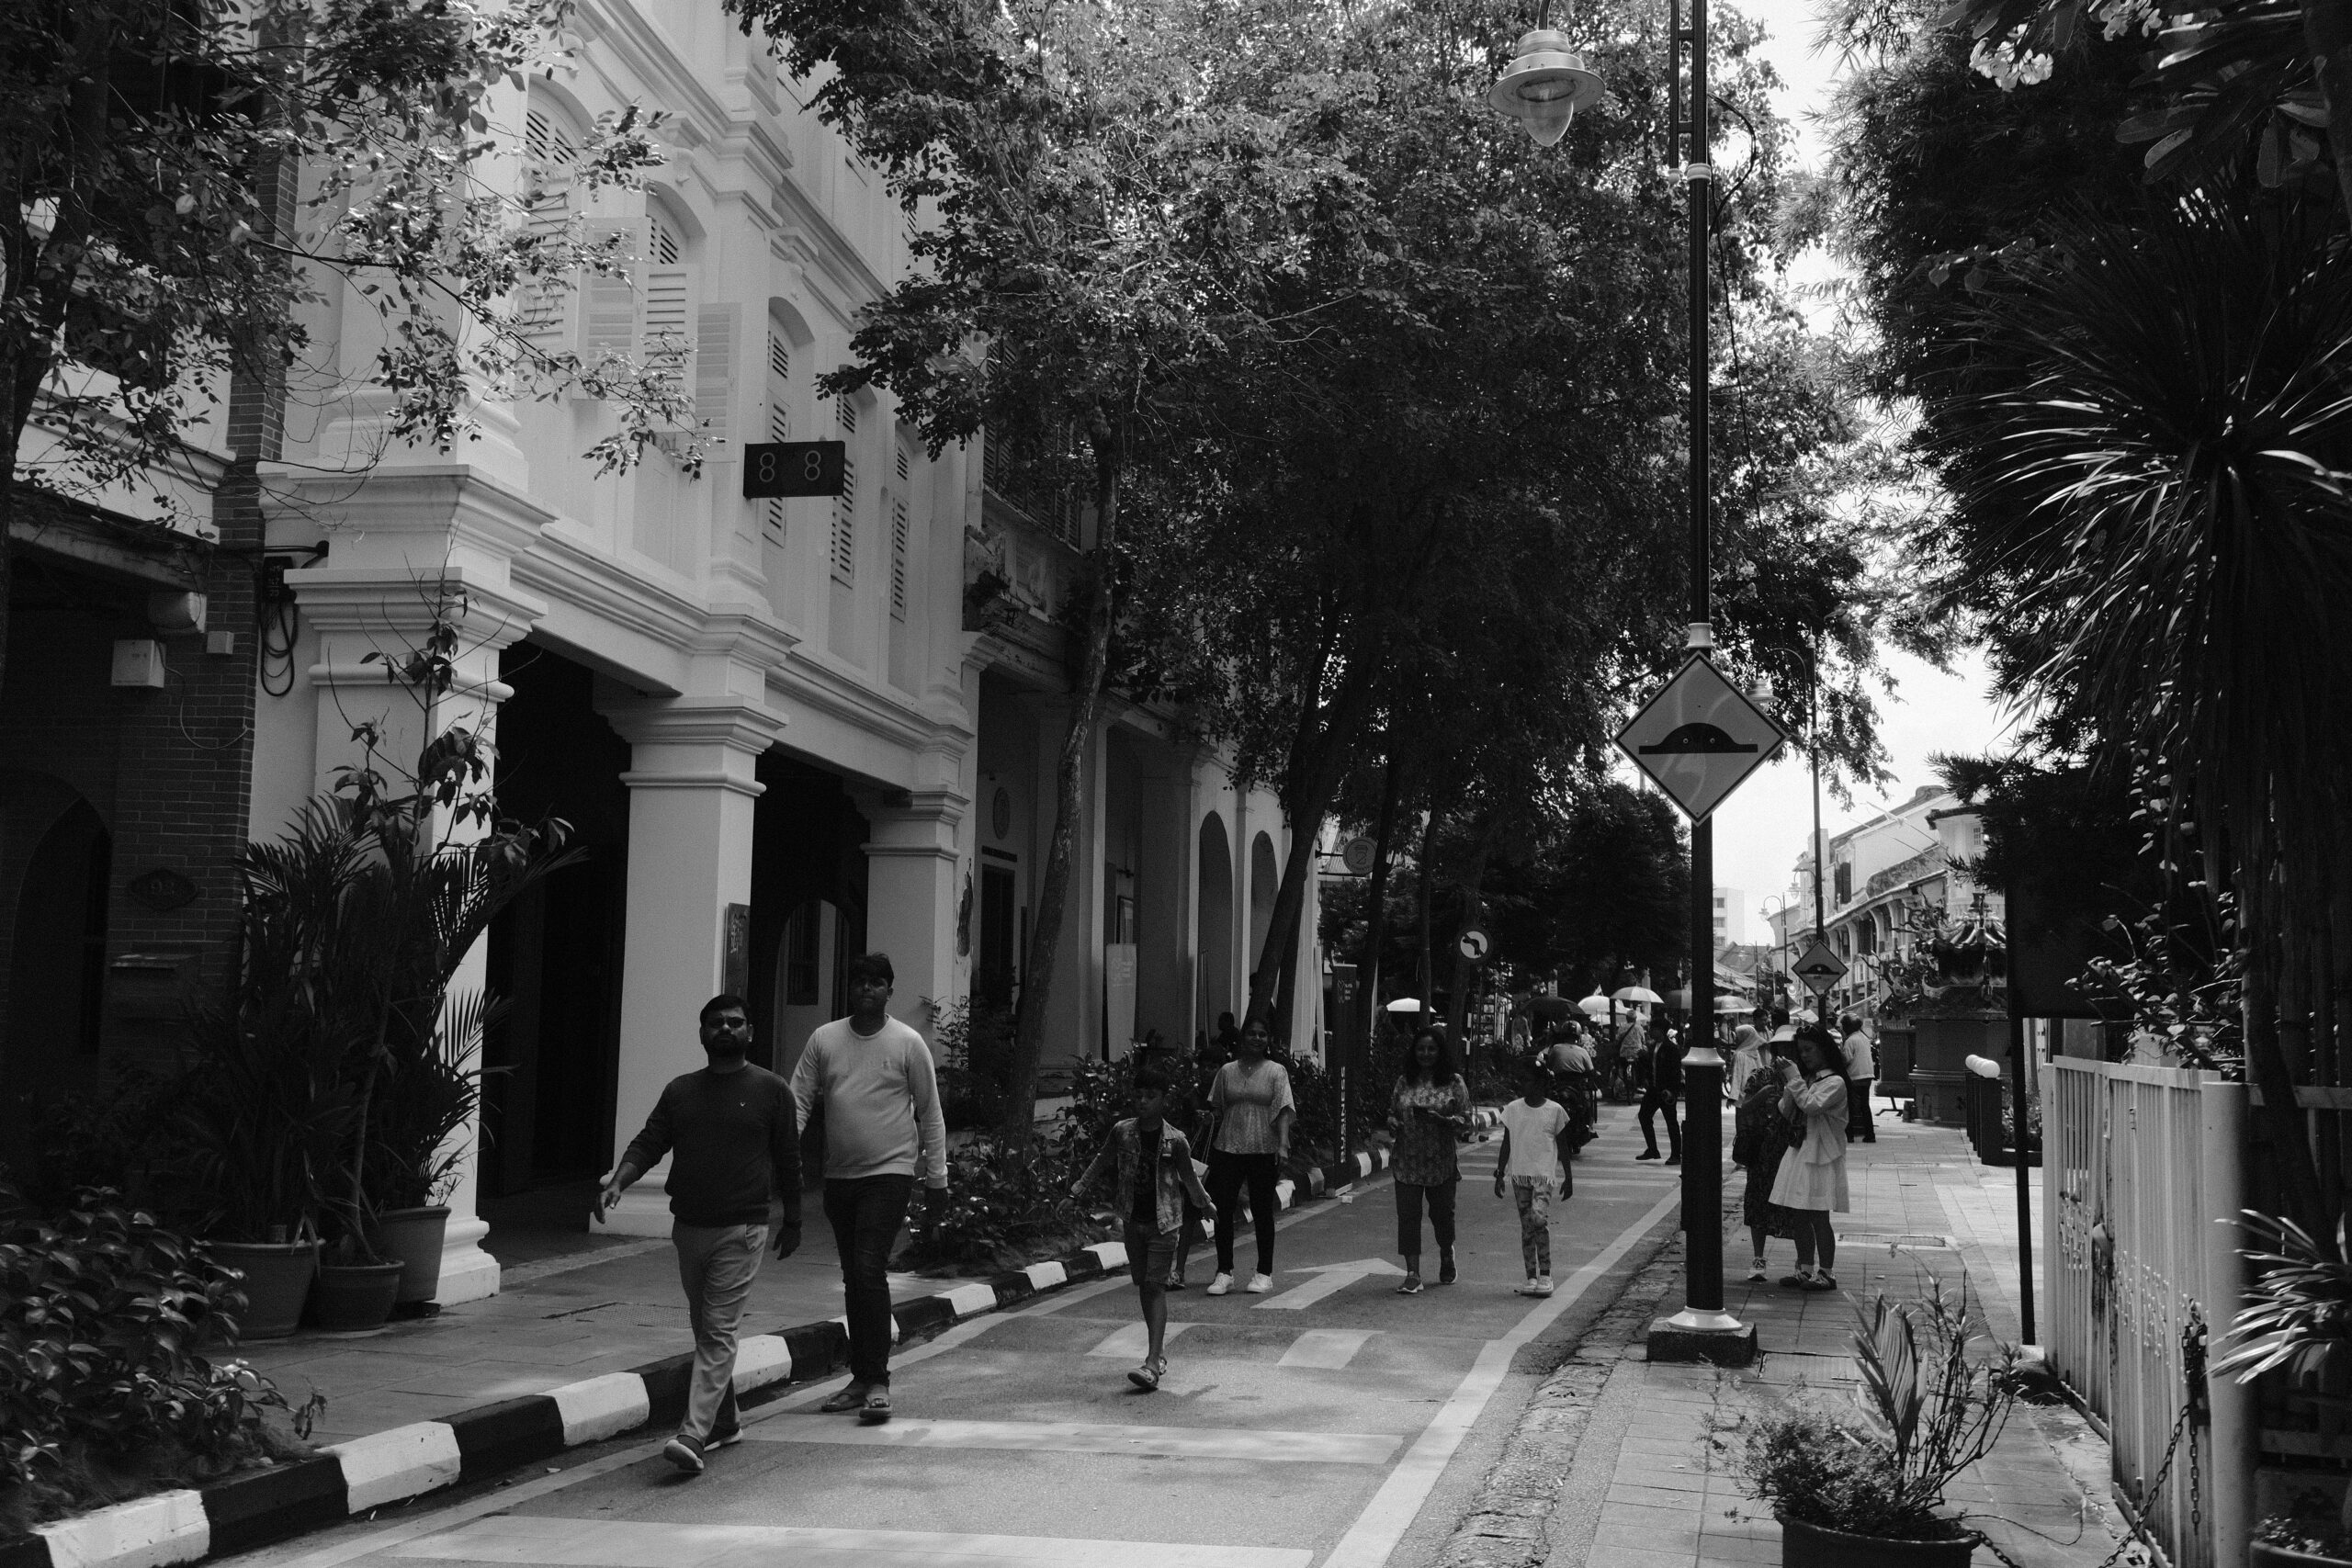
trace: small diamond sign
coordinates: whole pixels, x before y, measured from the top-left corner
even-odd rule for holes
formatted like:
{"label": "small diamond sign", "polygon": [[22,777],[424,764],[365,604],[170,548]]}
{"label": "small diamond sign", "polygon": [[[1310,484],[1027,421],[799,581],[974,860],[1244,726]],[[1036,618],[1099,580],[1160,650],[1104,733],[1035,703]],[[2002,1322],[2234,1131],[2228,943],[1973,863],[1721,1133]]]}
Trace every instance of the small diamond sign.
{"label": "small diamond sign", "polygon": [[1786,739],[1777,725],[1724,677],[1703,652],[1693,654],[1671,680],[1634,716],[1617,736],[1617,744],[1694,822],[1705,819],[1753,771],[1774,755]]}
{"label": "small diamond sign", "polygon": [[1826,994],[1848,970],[1848,964],[1834,953],[1826,942],[1816,937],[1792,966],[1792,972],[1817,996]]}

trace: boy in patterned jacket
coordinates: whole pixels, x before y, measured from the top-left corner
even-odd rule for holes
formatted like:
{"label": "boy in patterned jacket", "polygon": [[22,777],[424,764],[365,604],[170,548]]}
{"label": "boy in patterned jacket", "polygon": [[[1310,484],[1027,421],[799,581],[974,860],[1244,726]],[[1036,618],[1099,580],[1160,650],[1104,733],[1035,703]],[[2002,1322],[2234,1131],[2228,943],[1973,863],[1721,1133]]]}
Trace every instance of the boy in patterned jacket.
{"label": "boy in patterned jacket", "polygon": [[1147,1065],[1136,1070],[1133,1077],[1134,1116],[1116,1123],[1104,1145],[1071,1189],[1072,1197],[1080,1197],[1115,1160],[1115,1206],[1123,1221],[1125,1245],[1131,1275],[1139,1293],[1149,1345],[1145,1361],[1127,1374],[1129,1382],[1146,1392],[1156,1390],[1165,1371],[1166,1287],[1188,1196],[1196,1209],[1214,1222],[1216,1209],[1194,1169],[1189,1140],[1164,1120],[1170,1084],[1164,1072]]}

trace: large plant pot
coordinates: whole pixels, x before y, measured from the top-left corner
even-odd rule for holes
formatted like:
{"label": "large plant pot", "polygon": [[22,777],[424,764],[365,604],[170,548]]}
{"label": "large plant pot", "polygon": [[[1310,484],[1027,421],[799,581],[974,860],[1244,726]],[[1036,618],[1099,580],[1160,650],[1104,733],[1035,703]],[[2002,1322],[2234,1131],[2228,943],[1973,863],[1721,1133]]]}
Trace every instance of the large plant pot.
{"label": "large plant pot", "polygon": [[397,1261],[376,1264],[345,1265],[321,1264],[312,1293],[312,1311],[316,1326],[325,1331],[355,1331],[380,1327],[389,1317],[401,1284],[404,1265]]}
{"label": "large plant pot", "polygon": [[431,1301],[436,1293],[449,1210],[445,1204],[387,1212],[378,1217],[374,1244],[379,1256],[400,1262],[402,1267],[396,1301],[401,1303]]}
{"label": "large plant pot", "polygon": [[239,1335],[243,1342],[284,1337],[293,1333],[300,1320],[317,1267],[317,1250],[314,1243],[261,1244],[212,1241],[207,1245],[215,1261],[243,1274],[243,1288],[248,1305],[239,1320]]}
{"label": "large plant pot", "polygon": [[2352,1563],[2352,1559],[2302,1552],[2256,1541],[2250,1547],[2249,1568],[2344,1568]]}
{"label": "large plant pot", "polygon": [[1980,1537],[1973,1533],[1949,1540],[1908,1541],[1854,1535],[1781,1517],[1782,1546],[1781,1561],[1784,1568],[1967,1568]]}

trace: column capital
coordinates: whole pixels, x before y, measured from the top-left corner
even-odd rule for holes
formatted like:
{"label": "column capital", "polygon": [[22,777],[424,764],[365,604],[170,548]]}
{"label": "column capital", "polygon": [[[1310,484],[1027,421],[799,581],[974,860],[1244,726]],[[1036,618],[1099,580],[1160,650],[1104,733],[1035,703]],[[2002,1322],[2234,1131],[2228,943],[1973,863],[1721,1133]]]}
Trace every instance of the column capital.
{"label": "column capital", "polygon": [[544,602],[488,580],[475,568],[449,564],[423,573],[394,566],[321,567],[288,572],[285,579],[303,618],[322,634],[321,660],[307,671],[313,684],[323,687],[383,687],[395,684],[394,672],[438,623],[451,626],[458,642],[456,692],[500,701],[511,693],[496,677],[496,654],[526,637],[548,608]]}
{"label": "column capital", "polygon": [[718,789],[756,798],[765,788],[755,778],[756,761],[785,728],[786,718],[763,704],[738,699],[656,698],[632,696],[599,702],[597,709],[633,749],[632,766],[619,780],[632,791]]}

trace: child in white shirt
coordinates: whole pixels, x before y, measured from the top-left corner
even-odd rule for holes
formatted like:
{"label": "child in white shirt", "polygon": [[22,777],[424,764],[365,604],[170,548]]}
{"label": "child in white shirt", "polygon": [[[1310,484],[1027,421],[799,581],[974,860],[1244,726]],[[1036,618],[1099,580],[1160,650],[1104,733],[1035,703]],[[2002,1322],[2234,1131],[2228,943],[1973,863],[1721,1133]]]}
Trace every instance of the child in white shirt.
{"label": "child in white shirt", "polygon": [[1521,1217],[1522,1255],[1529,1277],[1518,1293],[1548,1297],[1554,1291],[1550,1267],[1549,1209],[1555,1196],[1565,1199],[1574,1194],[1565,1142],[1571,1122],[1566,1109],[1546,1098],[1542,1077],[1531,1072],[1523,1098],[1512,1101],[1503,1111],[1504,1137],[1495,1181],[1496,1197],[1502,1198],[1508,1181]]}

